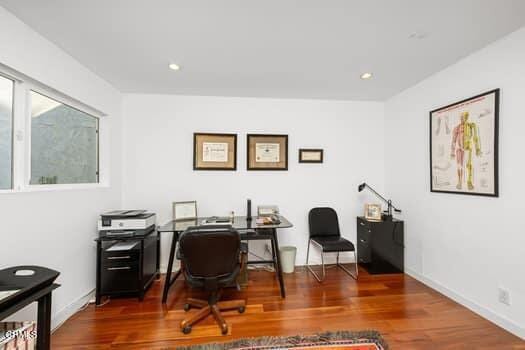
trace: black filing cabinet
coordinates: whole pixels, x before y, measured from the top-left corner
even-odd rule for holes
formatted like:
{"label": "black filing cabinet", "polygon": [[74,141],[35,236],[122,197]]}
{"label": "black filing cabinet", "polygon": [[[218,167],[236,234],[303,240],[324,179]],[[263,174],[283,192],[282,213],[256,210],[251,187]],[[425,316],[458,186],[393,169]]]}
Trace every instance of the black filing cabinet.
{"label": "black filing cabinet", "polygon": [[96,297],[96,304],[100,305],[102,296],[137,296],[141,301],[147,289],[151,284],[155,278],[159,277],[159,237],[154,225],[145,230],[132,231],[126,235],[124,234],[101,232],[97,240],[97,274]]}
{"label": "black filing cabinet", "polygon": [[385,221],[370,221],[362,217],[357,217],[357,251],[359,264],[372,274],[395,273],[400,273],[404,271],[404,222],[399,220]]}

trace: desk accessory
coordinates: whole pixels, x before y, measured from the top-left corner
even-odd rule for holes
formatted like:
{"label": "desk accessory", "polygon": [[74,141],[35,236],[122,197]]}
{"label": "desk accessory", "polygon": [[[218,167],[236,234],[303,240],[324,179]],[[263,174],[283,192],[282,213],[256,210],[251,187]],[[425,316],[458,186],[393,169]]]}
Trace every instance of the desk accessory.
{"label": "desk accessory", "polygon": [[183,201],[181,202],[173,202],[173,220],[189,220],[197,218],[197,201]]}
{"label": "desk accessory", "polygon": [[401,213],[402,211],[401,210],[396,208],[392,205],[392,201],[390,199],[386,199],[382,196],[366,183],[363,183],[358,186],[358,191],[361,192],[366,188],[367,188],[378,197],[382,200],[387,203],[388,207],[386,214],[382,214],[382,219],[385,221],[392,221],[393,219],[392,210],[393,208],[396,213]]}
{"label": "desk accessory", "polygon": [[381,205],[379,204],[366,204],[365,207],[365,218],[370,221],[380,221],[382,220]]}
{"label": "desk accessory", "polygon": [[279,214],[279,210],[278,206],[274,205],[262,205],[257,207],[258,209],[257,208],[258,215],[259,217],[264,216],[278,215]]}
{"label": "desk accessory", "polygon": [[251,199],[248,199],[247,202],[247,211],[246,220],[248,221],[252,221],[251,208]]}

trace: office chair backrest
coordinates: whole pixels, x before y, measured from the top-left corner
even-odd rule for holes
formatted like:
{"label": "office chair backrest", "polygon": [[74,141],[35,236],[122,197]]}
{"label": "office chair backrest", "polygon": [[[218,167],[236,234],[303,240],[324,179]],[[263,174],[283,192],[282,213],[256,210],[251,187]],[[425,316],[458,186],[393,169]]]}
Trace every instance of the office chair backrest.
{"label": "office chair backrest", "polygon": [[310,237],[319,236],[340,236],[340,232],[339,227],[337,214],[335,210],[331,208],[327,207],[318,207],[310,210],[309,215],[309,233]]}
{"label": "office chair backrest", "polygon": [[190,228],[183,233],[180,238],[180,251],[182,260],[187,273],[194,278],[208,278],[224,276],[233,273],[239,264],[240,248],[240,236],[238,232],[230,226],[200,226]]}

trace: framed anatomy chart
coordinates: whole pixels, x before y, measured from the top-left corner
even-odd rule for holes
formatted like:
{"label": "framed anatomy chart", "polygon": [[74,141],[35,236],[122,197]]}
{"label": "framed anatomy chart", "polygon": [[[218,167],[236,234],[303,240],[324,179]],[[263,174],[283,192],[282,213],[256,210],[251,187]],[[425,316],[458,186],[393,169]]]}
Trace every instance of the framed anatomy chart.
{"label": "framed anatomy chart", "polygon": [[499,88],[438,109],[430,112],[430,169],[431,191],[437,192],[489,196],[498,197],[498,129],[499,107]]}

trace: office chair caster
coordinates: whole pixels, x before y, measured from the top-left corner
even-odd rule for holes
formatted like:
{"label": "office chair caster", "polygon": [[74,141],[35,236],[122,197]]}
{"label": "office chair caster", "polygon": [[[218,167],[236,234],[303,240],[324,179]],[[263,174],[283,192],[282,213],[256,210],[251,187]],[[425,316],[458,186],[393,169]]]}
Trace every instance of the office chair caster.
{"label": "office chair caster", "polygon": [[245,308],[246,307],[242,306],[238,308],[238,312],[241,314],[245,312]]}
{"label": "office chair caster", "polygon": [[191,305],[189,303],[185,303],[187,304],[184,304],[183,308],[185,312],[189,311],[191,309]]}
{"label": "office chair caster", "polygon": [[191,333],[192,329],[192,327],[190,326],[185,326],[182,330],[184,334],[188,334]]}

